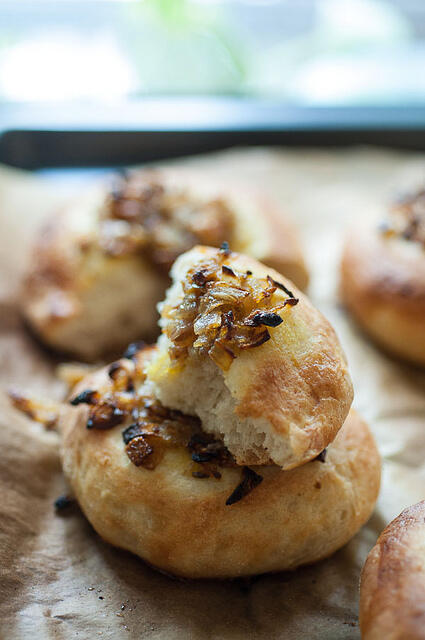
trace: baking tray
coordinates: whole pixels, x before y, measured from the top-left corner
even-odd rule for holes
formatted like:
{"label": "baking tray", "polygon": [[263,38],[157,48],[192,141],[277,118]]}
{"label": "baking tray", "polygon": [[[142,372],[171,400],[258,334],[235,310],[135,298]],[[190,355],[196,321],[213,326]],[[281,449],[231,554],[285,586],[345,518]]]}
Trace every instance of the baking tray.
{"label": "baking tray", "polygon": [[32,169],[47,167],[114,166],[188,155],[235,146],[277,145],[282,146],[338,146],[365,144],[421,150],[425,150],[425,106],[347,107],[299,107],[272,100],[222,97],[160,97],[128,101],[124,103],[103,105],[85,104],[17,105],[8,104],[0,106],[0,162],[17,167]]}
{"label": "baking tray", "polygon": [[[177,582],[151,569],[136,557],[109,546],[98,537],[77,509],[64,516],[54,514],[53,502],[67,491],[59,465],[55,434],[40,430],[14,411],[0,391],[0,481],[2,485],[0,520],[7,535],[0,539],[0,638],[30,639],[185,640],[361,640],[357,623],[359,575],[366,557],[380,532],[402,509],[424,498],[425,474],[425,373],[393,360],[366,340],[339,305],[336,284],[339,255],[347,224],[366,224],[378,205],[403,184],[418,184],[424,176],[425,154],[378,149],[295,149],[234,150],[185,163],[213,179],[254,183],[282,203],[301,231],[312,278],[309,294],[316,305],[334,325],[346,351],[356,391],[355,406],[371,426],[383,457],[383,482],[378,504],[370,522],[343,548],[327,560],[295,571],[226,582],[200,581]],[[30,390],[42,397],[58,397],[60,389],[54,375],[55,365],[22,328],[16,299],[23,267],[36,227],[63,204],[65,196],[55,182],[0,168],[0,369],[0,386]]]}

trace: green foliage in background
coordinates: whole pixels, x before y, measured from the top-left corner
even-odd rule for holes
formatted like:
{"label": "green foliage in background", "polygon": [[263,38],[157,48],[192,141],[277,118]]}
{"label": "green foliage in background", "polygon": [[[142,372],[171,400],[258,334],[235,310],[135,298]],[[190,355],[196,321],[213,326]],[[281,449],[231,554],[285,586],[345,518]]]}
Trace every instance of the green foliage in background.
{"label": "green foliage in background", "polygon": [[247,63],[244,54],[245,47],[221,18],[221,6],[206,6],[186,0],[142,0],[133,7],[127,6],[132,24],[133,36],[128,44],[133,49],[130,53],[140,77],[142,88],[159,93],[210,93],[233,94],[241,92],[247,76]]}

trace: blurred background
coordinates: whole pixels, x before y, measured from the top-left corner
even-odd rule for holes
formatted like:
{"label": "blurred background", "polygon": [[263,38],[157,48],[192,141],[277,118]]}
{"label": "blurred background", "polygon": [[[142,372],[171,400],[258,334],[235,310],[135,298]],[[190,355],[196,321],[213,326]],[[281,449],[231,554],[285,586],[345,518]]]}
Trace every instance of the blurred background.
{"label": "blurred background", "polygon": [[[235,101],[261,100],[262,104],[298,109],[363,108],[414,108],[425,125],[425,2],[421,0],[59,0],[0,0],[0,130],[24,127],[38,129],[42,121],[44,127],[59,128],[70,122],[97,127],[105,116],[104,128],[120,129],[126,121],[135,123],[140,116],[164,127],[183,110],[187,123],[195,122],[207,103],[206,119],[213,121],[217,114],[217,100],[225,100],[225,115]],[[163,103],[164,96],[199,98],[204,102]],[[262,113],[257,120],[264,122],[277,115]],[[133,102],[139,105],[131,114],[127,106]],[[350,116],[354,123],[359,117],[357,110]],[[236,124],[243,117],[239,112],[235,117]]]}
{"label": "blurred background", "polygon": [[187,94],[277,97],[290,103],[310,105],[421,104],[425,102],[425,2],[420,0],[87,0],[1,0],[0,5],[0,98],[5,102],[115,101],[142,95]]}

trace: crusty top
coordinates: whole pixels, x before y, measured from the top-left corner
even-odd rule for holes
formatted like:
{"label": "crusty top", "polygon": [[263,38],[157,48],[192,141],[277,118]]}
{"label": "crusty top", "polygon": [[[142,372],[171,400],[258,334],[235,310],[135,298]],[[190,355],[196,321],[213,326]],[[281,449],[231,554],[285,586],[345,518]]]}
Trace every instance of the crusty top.
{"label": "crusty top", "polygon": [[422,366],[425,361],[425,334],[424,329],[425,307],[425,250],[423,242],[425,226],[425,192],[409,200],[404,200],[389,211],[386,221],[380,225],[371,221],[355,224],[346,237],[341,263],[340,295],[347,307],[362,327],[382,346],[392,354]]}
{"label": "crusty top", "polygon": [[406,509],[386,527],[368,557],[362,572],[360,595],[360,624],[363,640],[423,640],[425,636],[425,500]]}
{"label": "crusty top", "polygon": [[[275,271],[244,255],[205,247],[195,247],[177,260],[172,270],[174,284],[162,307],[162,328],[168,339],[169,367],[180,363],[186,366],[185,354],[211,358],[221,369],[224,381],[235,403],[235,413],[243,423],[244,419],[259,419],[258,429],[264,428],[285,441],[285,459],[276,451],[270,451],[270,459],[286,468],[292,468],[314,457],[330,443],[344,422],[352,401],[353,391],[345,357],[333,328],[302,293]],[[149,367],[149,378],[160,388],[163,380],[167,386],[167,365],[163,360]]]}
{"label": "crusty top", "polygon": [[89,191],[50,220],[43,229],[35,246],[25,285],[26,304],[30,316],[37,313],[40,299],[44,297],[52,319],[71,316],[79,302],[75,295],[92,280],[107,258],[140,255],[166,275],[176,256],[200,241],[215,246],[234,237],[234,213],[223,198],[203,198],[169,181],[158,172],[150,171],[133,171],[118,179],[107,189],[100,185]]}
{"label": "crusty top", "polygon": [[235,221],[234,214],[229,205],[223,198],[203,199],[183,187],[170,184],[162,178],[160,173],[153,171],[133,171],[117,177],[112,189],[106,194],[100,220],[99,242],[102,249],[111,255],[120,255],[137,252],[141,252],[156,266],[161,267],[167,274],[176,257],[198,243],[219,247],[224,240],[233,241]]}
{"label": "crusty top", "polygon": [[[171,345],[170,352],[172,361],[184,360],[190,349],[209,356],[221,369],[228,370],[233,360],[244,350],[259,347],[270,339],[270,331],[284,321],[279,313],[288,305],[295,306],[299,301],[290,290],[281,282],[273,279],[270,275],[259,277],[248,269],[240,271],[231,267],[232,259],[228,243],[224,243],[219,251],[211,252],[201,261],[194,264],[187,272],[181,282],[183,297],[176,302],[162,304],[162,322]],[[274,294],[278,291],[284,293],[284,299]]]}
{"label": "crusty top", "polygon": [[343,287],[342,292],[343,298],[351,308],[357,311],[357,315],[370,314],[378,305],[397,305],[400,312],[422,321],[425,304],[425,254],[418,243],[403,242],[397,237],[388,237],[375,233],[368,226],[362,226],[351,231],[346,242],[341,266]]}

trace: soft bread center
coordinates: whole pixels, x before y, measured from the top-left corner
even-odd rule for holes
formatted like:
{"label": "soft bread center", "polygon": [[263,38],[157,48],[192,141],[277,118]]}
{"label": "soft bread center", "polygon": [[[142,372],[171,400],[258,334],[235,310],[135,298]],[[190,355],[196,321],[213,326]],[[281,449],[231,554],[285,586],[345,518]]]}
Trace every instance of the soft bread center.
{"label": "soft bread center", "polygon": [[[204,430],[223,440],[225,445],[240,464],[268,464],[270,460],[269,449],[276,450],[276,445],[281,451],[281,460],[289,454],[285,440],[279,441],[270,434],[267,420],[259,418],[240,418],[236,413],[237,405],[225,383],[222,371],[208,358],[192,354],[178,376],[168,375],[166,369],[161,372],[157,385],[155,381],[156,375],[151,376],[153,392],[165,406],[177,409],[186,414],[198,416]],[[167,354],[169,341],[164,335],[159,339],[161,352]]]}

